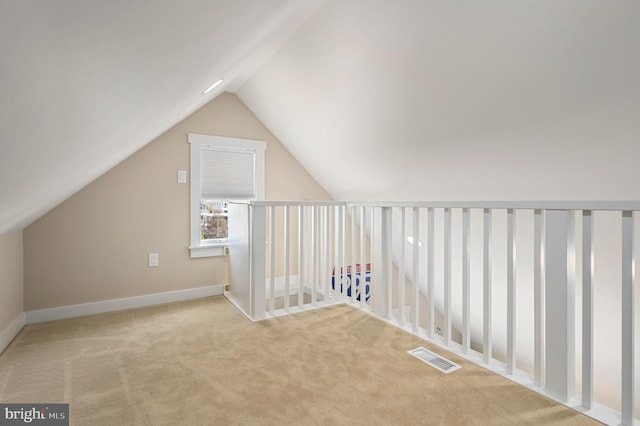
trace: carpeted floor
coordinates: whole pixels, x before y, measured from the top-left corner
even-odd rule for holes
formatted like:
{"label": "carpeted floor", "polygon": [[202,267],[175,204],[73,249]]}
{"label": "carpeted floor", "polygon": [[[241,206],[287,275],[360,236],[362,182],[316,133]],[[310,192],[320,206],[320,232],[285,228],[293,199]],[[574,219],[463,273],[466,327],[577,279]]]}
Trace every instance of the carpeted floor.
{"label": "carpeted floor", "polygon": [[[71,425],[227,425],[238,424],[419,425],[535,425],[546,424],[569,425],[596,424],[592,420],[481,368],[429,345],[413,336],[348,306],[338,306],[252,324],[222,296],[27,326],[0,357],[0,402],[70,403]],[[446,375],[410,356],[406,351],[422,345],[463,365],[461,369]]]}

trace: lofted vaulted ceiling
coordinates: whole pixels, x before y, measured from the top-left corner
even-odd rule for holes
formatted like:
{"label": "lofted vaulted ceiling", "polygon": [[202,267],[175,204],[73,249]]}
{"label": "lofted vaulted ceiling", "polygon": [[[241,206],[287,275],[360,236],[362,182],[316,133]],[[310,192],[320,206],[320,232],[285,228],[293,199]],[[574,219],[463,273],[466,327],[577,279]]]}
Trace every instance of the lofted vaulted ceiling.
{"label": "lofted vaulted ceiling", "polygon": [[[337,199],[640,199],[640,173],[636,165],[640,149],[640,2],[634,0],[484,1],[386,0],[115,0],[106,2],[79,0],[0,1],[0,233],[21,229],[224,90],[236,93],[313,176]],[[226,81],[207,96],[201,91],[223,75]]]}
{"label": "lofted vaulted ceiling", "polygon": [[[240,85],[282,44],[317,7],[318,0],[30,0],[26,1],[0,0],[0,234],[23,228],[232,85]],[[225,77],[224,83],[206,96],[201,93],[220,77]]]}
{"label": "lofted vaulted ceiling", "polygon": [[403,1],[339,0],[327,2],[239,91],[240,97],[324,187],[337,199],[373,200],[640,199],[640,170],[637,166],[640,150],[640,1],[563,0]]}

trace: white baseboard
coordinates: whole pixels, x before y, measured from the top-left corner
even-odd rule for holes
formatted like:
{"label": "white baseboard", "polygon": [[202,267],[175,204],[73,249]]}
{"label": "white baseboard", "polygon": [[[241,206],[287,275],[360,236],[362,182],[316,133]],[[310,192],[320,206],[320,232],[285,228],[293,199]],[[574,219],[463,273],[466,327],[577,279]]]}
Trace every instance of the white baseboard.
{"label": "white baseboard", "polygon": [[253,322],[256,322],[244,309],[238,301],[233,295],[231,292],[225,291],[224,296],[248,319]]}
{"label": "white baseboard", "polygon": [[[274,284],[274,297],[277,298],[285,296],[285,276],[275,277]],[[290,295],[297,294],[298,292],[298,276],[297,275],[293,276],[290,276],[289,285],[289,291]],[[270,280],[268,277],[265,282],[265,298],[269,300],[270,294]]]}
{"label": "white baseboard", "polygon": [[1,354],[4,350],[18,334],[22,329],[24,327],[26,318],[25,313],[20,313],[0,334],[0,352]]}
{"label": "white baseboard", "polygon": [[47,309],[29,311],[24,313],[26,324],[56,320],[102,313],[162,304],[224,294],[224,285],[211,286],[191,289],[124,298],[83,304],[72,305]]}
{"label": "white baseboard", "polygon": [[[280,298],[285,296],[285,276],[280,276],[275,278],[274,283],[274,298]],[[290,275],[289,292],[289,296],[297,295],[299,290],[298,279],[298,275]],[[302,284],[304,293],[310,296],[313,294],[313,285],[305,280]],[[265,282],[265,299],[269,300],[271,291],[270,286],[270,278],[267,278]],[[316,294],[317,300],[322,300],[324,297],[322,289],[316,287]]]}

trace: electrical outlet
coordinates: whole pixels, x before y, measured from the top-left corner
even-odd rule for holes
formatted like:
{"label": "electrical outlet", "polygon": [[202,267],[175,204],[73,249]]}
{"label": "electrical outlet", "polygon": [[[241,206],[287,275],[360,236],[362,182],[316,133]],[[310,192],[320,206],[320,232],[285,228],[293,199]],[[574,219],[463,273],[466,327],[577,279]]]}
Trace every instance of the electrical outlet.
{"label": "electrical outlet", "polygon": [[155,267],[159,266],[159,257],[158,253],[149,253],[148,258],[148,266],[151,267]]}

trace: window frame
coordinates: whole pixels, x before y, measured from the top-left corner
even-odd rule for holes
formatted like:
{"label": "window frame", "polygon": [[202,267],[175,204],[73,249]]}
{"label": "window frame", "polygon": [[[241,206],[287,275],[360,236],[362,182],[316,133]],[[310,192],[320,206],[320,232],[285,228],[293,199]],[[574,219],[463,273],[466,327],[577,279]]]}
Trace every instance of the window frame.
{"label": "window frame", "polygon": [[201,151],[203,147],[217,148],[223,150],[248,150],[254,154],[254,166],[255,200],[264,200],[265,192],[265,160],[266,142],[254,140],[217,136],[188,133],[188,141],[190,148],[190,242],[190,258],[196,258],[225,255],[227,242],[216,241],[212,242],[203,242],[200,238],[200,221],[201,181]]}

